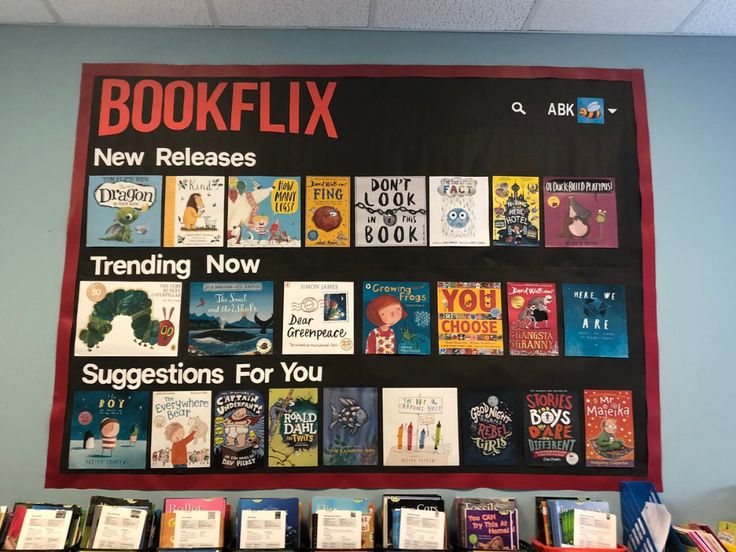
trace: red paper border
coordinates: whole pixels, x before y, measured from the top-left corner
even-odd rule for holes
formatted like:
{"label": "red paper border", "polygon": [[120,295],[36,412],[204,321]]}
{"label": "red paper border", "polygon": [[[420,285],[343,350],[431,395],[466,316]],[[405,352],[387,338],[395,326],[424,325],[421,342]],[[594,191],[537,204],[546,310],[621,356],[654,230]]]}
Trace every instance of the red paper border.
{"label": "red paper border", "polygon": [[[658,348],[657,331],[653,196],[644,79],[642,69],[613,69],[560,67],[369,65],[284,65],[262,66],[220,65],[83,64],[69,215],[57,345],[55,377],[45,484],[46,488],[88,488],[170,490],[227,490],[292,488],[311,489],[336,487],[385,488],[465,488],[540,489],[617,490],[621,480],[651,480],[658,490],[662,491]],[[541,474],[453,473],[335,473],[209,474],[205,476],[150,474],[92,474],[60,472],[64,417],[67,399],[68,365],[80,242],[84,181],[94,78],[99,76],[230,77],[235,75],[247,77],[413,77],[564,78],[631,82],[634,101],[642,214],[643,302],[646,378],[648,461],[647,476],[637,477]]]}

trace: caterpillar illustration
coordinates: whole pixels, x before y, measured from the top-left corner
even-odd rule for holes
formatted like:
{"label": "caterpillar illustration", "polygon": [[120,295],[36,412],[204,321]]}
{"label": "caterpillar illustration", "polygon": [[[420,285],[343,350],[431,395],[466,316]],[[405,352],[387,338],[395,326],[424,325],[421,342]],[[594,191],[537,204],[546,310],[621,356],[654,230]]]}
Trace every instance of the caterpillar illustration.
{"label": "caterpillar illustration", "polygon": [[164,320],[160,321],[152,319],[152,302],[146,291],[138,290],[126,290],[118,289],[105,295],[103,299],[95,303],[86,328],[80,331],[79,338],[83,341],[90,351],[101,343],[112,329],[112,321],[117,315],[131,316],[131,325],[137,343],[142,346],[154,347],[154,345],[165,346],[172,340],[175,332],[175,326],[170,319],[173,314],[174,306],[167,317],[164,307]]}

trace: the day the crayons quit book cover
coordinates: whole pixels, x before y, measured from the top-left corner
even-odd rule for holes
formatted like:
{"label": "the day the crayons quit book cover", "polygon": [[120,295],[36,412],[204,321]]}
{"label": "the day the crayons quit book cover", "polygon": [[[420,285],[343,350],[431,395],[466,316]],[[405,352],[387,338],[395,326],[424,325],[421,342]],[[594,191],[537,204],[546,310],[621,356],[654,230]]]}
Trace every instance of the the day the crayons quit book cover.
{"label": "the day the crayons quit book cover", "polygon": [[211,391],[167,391],[153,392],[151,418],[151,468],[201,468],[210,466],[211,417],[212,411]]}
{"label": "the day the crayons quit book cover", "polygon": [[493,246],[516,246],[539,247],[540,241],[539,177],[511,176],[494,176],[492,181],[493,193],[492,197],[493,241]]}
{"label": "the day the crayons quit book cover", "polygon": [[518,434],[519,421],[517,416],[516,403],[513,391],[481,390],[479,391],[464,391],[461,396],[461,409],[463,436],[463,464],[473,466],[500,465],[513,465],[519,463]]}
{"label": "the day the crayons quit book cover", "polygon": [[140,176],[91,176],[88,181],[86,243],[87,247],[156,247],[161,246],[162,176],[142,175]]}
{"label": "the day the crayons quit book cover", "polygon": [[334,177],[310,176],[306,178],[305,203],[305,247],[350,247],[350,214],[351,210],[350,189],[350,177]]}
{"label": "the day the crayons quit book cover", "polygon": [[323,464],[335,466],[346,465],[378,465],[378,426],[380,417],[378,410],[378,392],[376,388],[343,387],[345,388],[325,388],[323,394],[323,422],[325,427],[323,434]]}
{"label": "the day the crayons quit book cover", "polygon": [[501,282],[437,282],[438,330],[439,354],[503,355],[503,335],[501,289]]}
{"label": "the day the crayons quit book cover", "polygon": [[168,176],[166,180],[164,219],[164,247],[215,247],[223,245],[224,227],[224,178],[215,176]]}
{"label": "the day the crayons quit book cover", "polygon": [[427,197],[425,185],[426,179],[420,176],[377,176],[373,177],[355,177],[355,238],[357,247],[420,246],[427,246]]}
{"label": "the day the crayons quit book cover", "polygon": [[536,466],[575,465],[579,462],[581,451],[579,440],[579,410],[577,393],[564,390],[531,390],[524,395],[525,449],[526,464]]}
{"label": "the day the crayons quit book cover", "polygon": [[123,392],[119,391],[76,391],[74,394],[70,421],[68,469],[145,469],[148,439],[148,418],[150,393],[146,391]]}
{"label": "the day the crayons quit book cover", "polygon": [[228,203],[227,226],[227,247],[261,247],[276,248],[301,246],[301,196],[300,191],[301,181],[300,177],[238,176],[228,178],[227,199]]}
{"label": "the day the crayons quit book cover", "polygon": [[489,184],[488,177],[429,177],[430,216],[430,246],[490,246],[489,195]]}
{"label": "the day the crayons quit book cover", "polygon": [[318,390],[314,388],[287,388],[282,389],[272,388],[269,392],[268,452],[268,467],[306,467],[318,465],[318,447],[320,435],[320,430],[318,416]]}
{"label": "the day the crayons quit book cover", "polygon": [[632,394],[630,390],[584,390],[584,400],[586,467],[615,467],[628,468],[635,466],[634,433]]}
{"label": "the day the crayons quit book cover", "polygon": [[213,465],[226,469],[250,469],[264,467],[266,440],[265,431],[266,407],[263,396],[260,392],[253,390],[239,390],[237,391],[220,391],[215,393],[213,420]]}
{"label": "the day the crayons quit book cover", "polygon": [[585,284],[562,284],[564,314],[565,356],[594,357],[628,358],[628,334],[625,289],[623,285]]}
{"label": "the day the crayons quit book cover", "polygon": [[556,177],[548,177],[543,180],[544,197],[545,247],[618,248],[617,209],[615,179],[607,177],[574,178]]}
{"label": "the day the crayons quit book cover", "polygon": [[557,317],[557,302],[555,284],[551,283],[526,283],[508,282],[507,287],[508,306],[509,314],[509,348],[511,356],[559,356]]}
{"label": "the day the crayons quit book cover", "polygon": [[221,356],[271,354],[273,347],[273,282],[254,282],[234,281],[232,282],[191,282],[190,287],[188,341],[188,354],[192,356]]}
{"label": "the day the crayons quit book cover", "polygon": [[430,288],[427,282],[364,282],[362,291],[363,303],[363,349],[366,354],[390,354],[427,355],[431,352],[430,329]]}

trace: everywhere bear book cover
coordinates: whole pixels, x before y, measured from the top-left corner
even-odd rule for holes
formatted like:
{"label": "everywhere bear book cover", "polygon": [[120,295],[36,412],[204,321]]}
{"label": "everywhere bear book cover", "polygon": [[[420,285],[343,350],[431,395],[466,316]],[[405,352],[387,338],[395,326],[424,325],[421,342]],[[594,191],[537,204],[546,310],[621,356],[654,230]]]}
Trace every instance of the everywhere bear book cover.
{"label": "everywhere bear book cover", "polygon": [[270,388],[269,392],[268,453],[268,467],[313,467],[318,465],[318,448],[320,437],[318,388]]}
{"label": "everywhere bear book cover", "polygon": [[489,390],[463,391],[461,398],[461,406],[463,450],[463,464],[473,466],[500,465],[513,465],[519,463],[519,424],[514,393],[509,391]]}
{"label": "everywhere bear book cover", "polygon": [[617,208],[615,179],[611,177],[593,177],[587,178],[565,177],[548,177],[543,179],[544,193],[545,247],[618,248]]}
{"label": "everywhere bear book cover", "polygon": [[431,351],[430,332],[430,288],[427,282],[363,282],[363,350],[368,354],[429,355]]}
{"label": "everywhere bear book cover", "polygon": [[150,393],[146,391],[74,391],[70,421],[68,468],[89,470],[102,469],[145,469],[146,464],[148,437],[148,418]]}
{"label": "everywhere bear book cover", "polygon": [[306,180],[305,199],[305,246],[310,247],[350,247],[350,213],[351,209],[350,186],[350,177],[339,177],[308,176]]}
{"label": "everywhere bear book cover", "polygon": [[89,176],[87,198],[86,247],[161,247],[161,233],[162,177],[153,175],[141,175],[139,176]]}
{"label": "everywhere bear book cover", "polygon": [[227,247],[259,247],[276,248],[301,246],[301,177],[237,176],[228,178],[227,200],[228,204],[227,227]]}
{"label": "everywhere bear book cover", "polygon": [[224,178],[212,176],[167,176],[166,181],[164,216],[164,247],[217,247],[223,245],[224,225]]}
{"label": "everywhere bear book cover", "polygon": [[182,282],[154,282],[80,281],[74,339],[74,355],[79,356],[176,356],[178,351]]}
{"label": "everywhere bear book cover", "polygon": [[351,465],[378,465],[378,426],[379,422],[378,399],[378,392],[376,388],[340,387],[342,388],[323,388],[323,420],[326,427],[323,433],[323,464],[332,466]]}
{"label": "everywhere bear book cover", "polygon": [[524,395],[525,457],[527,465],[547,467],[573,465],[578,464],[581,452],[580,439],[578,393],[565,390],[531,390]]}
{"label": "everywhere bear book cover", "polygon": [[360,247],[427,246],[427,205],[426,178],[422,176],[372,176],[370,177],[355,177],[355,234],[356,246]]}
{"label": "everywhere bear book cover", "polygon": [[266,442],[265,434],[266,407],[262,393],[254,390],[238,390],[236,391],[219,391],[215,393],[213,420],[213,466],[226,469],[241,470],[260,468],[264,467],[265,449]]}
{"label": "everywhere bear book cover", "polygon": [[190,286],[188,340],[188,354],[192,356],[224,356],[270,354],[273,349],[273,326],[274,322],[273,303],[273,281],[254,282],[235,281],[233,282],[192,282]]}
{"label": "everywhere bear book cover", "polygon": [[501,282],[437,282],[438,333],[439,347],[439,355],[503,355],[504,349],[503,334],[501,290]]}
{"label": "everywhere bear book cover", "polygon": [[438,176],[429,178],[430,216],[430,246],[490,246],[489,211],[489,177]]}
{"label": "everywhere bear book cover", "polygon": [[150,464],[151,468],[158,469],[164,468],[171,469],[197,468],[210,467],[210,449],[212,404],[211,391],[153,391],[151,421],[151,441]]}
{"label": "everywhere bear book cover", "polygon": [[634,433],[634,422],[632,398],[632,392],[628,390],[591,390],[586,389],[583,393],[584,402],[586,467],[632,468],[635,464]]}
{"label": "everywhere bear book cover", "polygon": [[529,283],[507,282],[507,293],[509,316],[509,349],[512,356],[559,356],[556,286],[552,283]]}
{"label": "everywhere bear book cover", "polygon": [[507,246],[540,247],[540,203],[539,177],[511,176],[493,176],[493,204],[492,208],[493,226],[493,246]]}

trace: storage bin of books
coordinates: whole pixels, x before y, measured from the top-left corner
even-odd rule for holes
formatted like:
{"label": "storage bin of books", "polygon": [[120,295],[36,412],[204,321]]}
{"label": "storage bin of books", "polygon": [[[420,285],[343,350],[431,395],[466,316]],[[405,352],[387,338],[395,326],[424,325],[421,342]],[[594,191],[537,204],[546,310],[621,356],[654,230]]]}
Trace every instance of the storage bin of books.
{"label": "storage bin of books", "polygon": [[572,552],[570,551],[578,552],[627,552],[627,547],[622,544],[617,545],[617,547],[613,549],[574,547],[569,546],[561,547],[547,546],[535,538],[532,542],[532,547],[535,552]]}
{"label": "storage bin of books", "polygon": [[[653,540],[646,522],[642,514],[647,502],[662,504],[654,486],[651,482],[620,482],[620,494],[624,542],[631,552],[656,552],[656,547]],[[684,549],[671,526],[665,547],[665,552],[684,552]]]}

